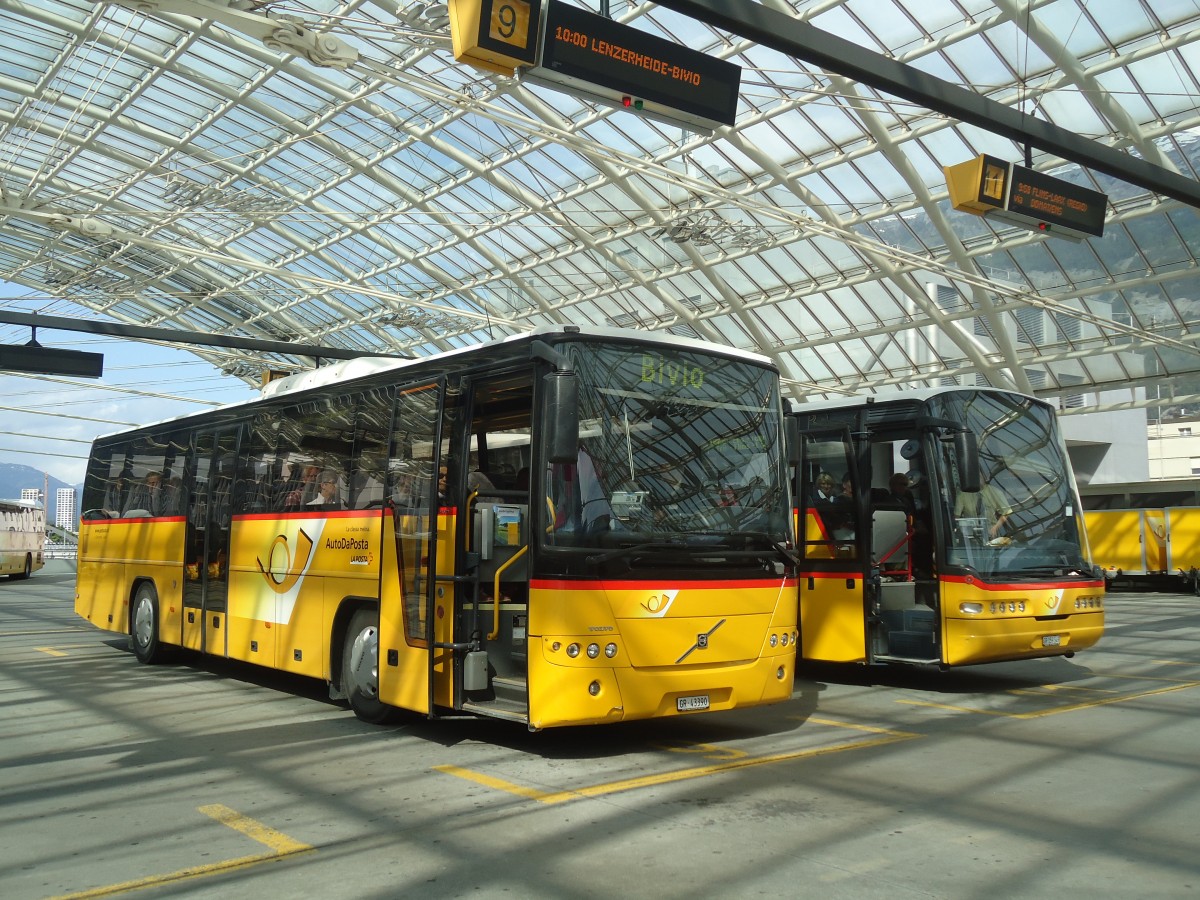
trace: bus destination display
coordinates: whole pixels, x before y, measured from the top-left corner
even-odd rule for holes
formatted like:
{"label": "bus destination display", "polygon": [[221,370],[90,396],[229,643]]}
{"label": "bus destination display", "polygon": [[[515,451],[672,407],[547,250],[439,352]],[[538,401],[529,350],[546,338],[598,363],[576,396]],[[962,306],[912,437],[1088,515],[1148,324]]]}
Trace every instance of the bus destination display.
{"label": "bus destination display", "polygon": [[542,80],[557,81],[567,86],[593,90],[651,113],[684,114],[676,117],[709,127],[734,124],[740,84],[740,67],[557,0],[549,0],[546,10],[546,25],[540,68],[535,72]]}
{"label": "bus destination display", "polygon": [[1107,198],[1104,194],[1022,166],[1012,165],[1007,210],[1056,226],[1060,226],[1092,236],[1103,236]]}

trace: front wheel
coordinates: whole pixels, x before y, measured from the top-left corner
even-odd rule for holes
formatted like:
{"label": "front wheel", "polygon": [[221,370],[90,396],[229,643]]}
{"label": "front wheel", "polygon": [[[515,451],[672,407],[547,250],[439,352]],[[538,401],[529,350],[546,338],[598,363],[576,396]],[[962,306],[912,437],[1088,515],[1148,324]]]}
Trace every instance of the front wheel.
{"label": "front wheel", "polygon": [[163,661],[166,656],[166,650],[159,640],[159,623],[158,600],[154,586],[148,583],[144,583],[138,587],[134,597],[130,633],[132,649],[137,659],[145,665]]}
{"label": "front wheel", "polygon": [[344,639],[342,661],[342,683],[343,691],[354,713],[360,720],[373,724],[386,724],[396,717],[399,710],[379,700],[379,634],[377,614],[370,610],[362,609],[354,613]]}

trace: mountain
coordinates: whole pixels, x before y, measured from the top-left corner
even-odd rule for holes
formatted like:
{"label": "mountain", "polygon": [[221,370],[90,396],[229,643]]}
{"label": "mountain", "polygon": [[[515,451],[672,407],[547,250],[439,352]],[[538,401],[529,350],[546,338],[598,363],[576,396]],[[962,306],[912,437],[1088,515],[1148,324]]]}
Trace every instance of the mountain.
{"label": "mountain", "polygon": [[[45,476],[43,472],[27,465],[0,463],[0,499],[20,499],[23,489],[35,488],[41,491],[46,488]],[[50,476],[48,486],[49,496],[45,503],[47,511],[47,521],[51,523],[55,522],[57,490],[61,488],[75,488],[77,504],[81,495],[82,485],[70,485]]]}

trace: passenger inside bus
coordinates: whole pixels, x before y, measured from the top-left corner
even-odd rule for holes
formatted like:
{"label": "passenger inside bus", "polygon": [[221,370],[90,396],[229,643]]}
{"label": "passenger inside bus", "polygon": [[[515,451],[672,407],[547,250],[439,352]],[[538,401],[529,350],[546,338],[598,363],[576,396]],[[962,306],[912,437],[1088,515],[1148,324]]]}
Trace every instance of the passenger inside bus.
{"label": "passenger inside bus", "polygon": [[345,509],[345,504],[341,497],[338,474],[332,470],[326,469],[320,472],[316,480],[316,488],[317,492],[313,499],[305,504],[305,511],[322,510],[338,510]]}
{"label": "passenger inside bus", "polygon": [[1012,511],[1010,506],[1000,490],[990,482],[984,481],[979,492],[960,491],[956,496],[953,514],[963,528],[969,529],[973,522],[980,521],[981,529],[986,531],[985,540],[993,541],[1002,537],[1005,524]]}

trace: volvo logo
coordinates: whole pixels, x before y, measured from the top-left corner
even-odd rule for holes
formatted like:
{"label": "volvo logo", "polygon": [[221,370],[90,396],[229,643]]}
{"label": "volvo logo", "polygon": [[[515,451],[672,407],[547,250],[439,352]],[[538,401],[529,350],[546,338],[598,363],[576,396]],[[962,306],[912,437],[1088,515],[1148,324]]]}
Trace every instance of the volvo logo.
{"label": "volvo logo", "polygon": [[726,619],[720,619],[709,631],[698,634],[695,643],[676,660],[677,664],[682,662],[693,652],[698,649],[707,649],[709,645],[709,639],[714,632],[723,625]]}

